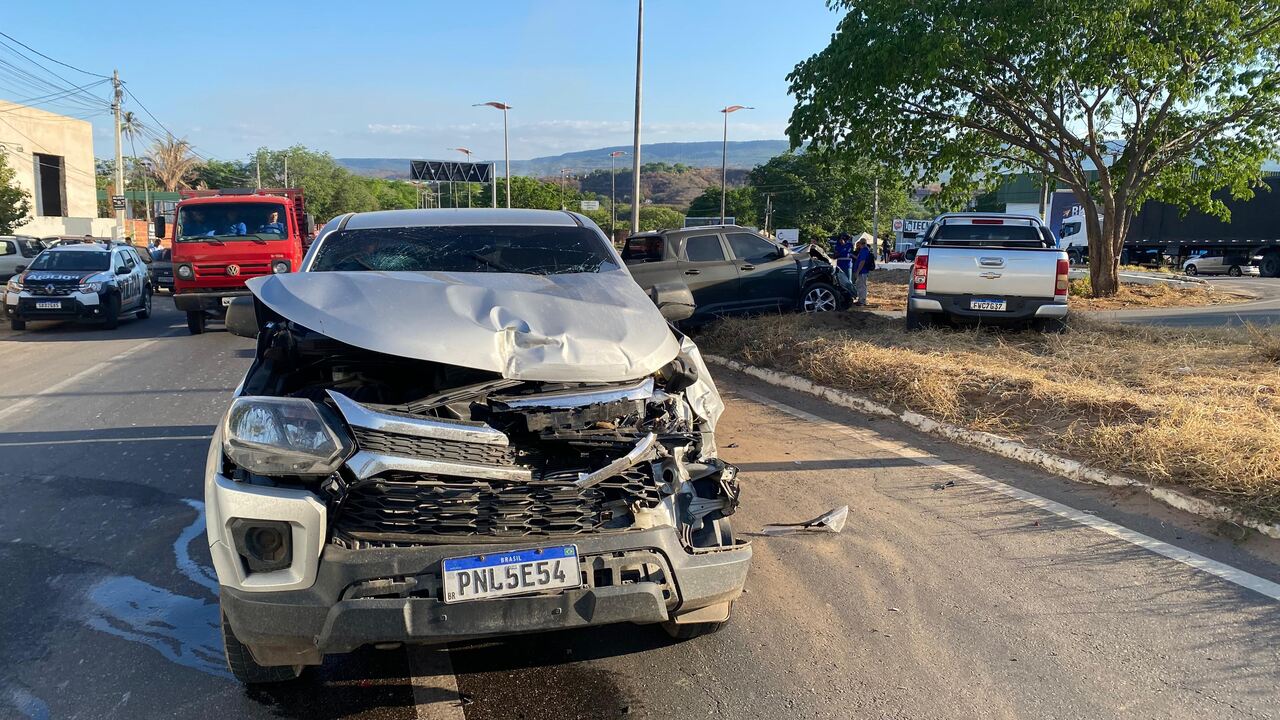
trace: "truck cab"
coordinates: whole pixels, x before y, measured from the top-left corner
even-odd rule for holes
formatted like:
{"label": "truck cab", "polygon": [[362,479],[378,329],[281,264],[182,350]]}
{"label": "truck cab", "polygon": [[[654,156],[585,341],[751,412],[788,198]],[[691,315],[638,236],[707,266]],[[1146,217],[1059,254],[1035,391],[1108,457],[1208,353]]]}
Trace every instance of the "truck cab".
{"label": "truck cab", "polygon": [[[186,313],[188,329],[193,335],[203,332],[210,317],[224,317],[226,308],[234,297],[250,295],[244,282],[253,277],[298,271],[312,232],[313,221],[306,211],[301,189],[262,189],[258,190],[213,190],[185,191],[175,210],[172,241],[173,289],[176,308]],[[156,219],[156,236],[165,236],[165,217]]]}

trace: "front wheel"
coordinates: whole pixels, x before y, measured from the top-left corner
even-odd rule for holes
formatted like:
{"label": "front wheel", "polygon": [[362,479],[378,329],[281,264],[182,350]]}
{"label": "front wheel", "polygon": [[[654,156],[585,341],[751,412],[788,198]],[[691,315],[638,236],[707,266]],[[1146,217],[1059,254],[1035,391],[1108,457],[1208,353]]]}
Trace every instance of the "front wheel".
{"label": "front wheel", "polygon": [[10,321],[11,330],[16,331],[22,331],[26,329],[26,321],[19,319],[13,316]]}
{"label": "front wheel", "polygon": [[802,300],[802,310],[807,313],[830,312],[839,309],[839,300],[834,287],[826,283],[815,283],[806,287]]}
{"label": "front wheel", "polygon": [[235,678],[245,685],[254,685],[284,682],[296,679],[301,675],[302,665],[288,666],[262,666],[255,661],[247,646],[241,643],[235,635],[225,615],[223,615],[221,621],[224,644],[224,654],[228,667]]}
{"label": "front wheel", "polygon": [[188,311],[186,314],[187,325],[190,334],[194,335],[203,333],[205,329],[207,319],[204,311]]}
{"label": "front wheel", "polygon": [[1228,275],[1234,277],[1238,277],[1242,276],[1242,269],[1238,266],[1232,265],[1228,271]]}
{"label": "front wheel", "polygon": [[150,317],[152,310],[152,298],[153,294],[149,286],[144,289],[143,301],[142,305],[136,314],[137,319],[144,320]]}
{"label": "front wheel", "polygon": [[118,295],[113,295],[107,299],[103,307],[104,319],[104,328],[108,330],[113,330],[117,328],[119,324],[119,317],[121,309],[121,301]]}
{"label": "front wheel", "polygon": [[1185,274],[1188,276],[1193,276],[1193,277],[1198,275],[1198,271],[1195,265],[1188,265],[1185,269]]}

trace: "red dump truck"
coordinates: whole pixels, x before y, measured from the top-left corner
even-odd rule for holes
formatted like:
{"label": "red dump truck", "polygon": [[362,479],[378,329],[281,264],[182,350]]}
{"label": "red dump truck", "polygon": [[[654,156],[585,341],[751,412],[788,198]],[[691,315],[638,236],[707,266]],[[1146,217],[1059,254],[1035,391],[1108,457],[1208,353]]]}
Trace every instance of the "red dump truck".
{"label": "red dump truck", "polygon": [[[313,234],[313,218],[306,213],[303,190],[295,188],[192,190],[182,192],[182,199],[175,208],[172,238],[172,256],[174,279],[174,299],[177,309],[186,313],[188,329],[193,334],[203,333],[210,317],[222,318],[233,297],[250,295],[244,283],[251,277],[297,271]],[[166,218],[157,216],[155,230],[158,237],[166,236]]]}

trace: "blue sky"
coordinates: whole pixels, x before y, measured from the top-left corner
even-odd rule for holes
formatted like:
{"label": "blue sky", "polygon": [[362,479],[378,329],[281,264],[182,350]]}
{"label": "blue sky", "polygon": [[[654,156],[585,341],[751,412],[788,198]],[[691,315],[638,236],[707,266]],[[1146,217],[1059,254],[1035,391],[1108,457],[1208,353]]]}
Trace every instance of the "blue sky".
{"label": "blue sky", "polygon": [[[494,99],[511,103],[511,158],[519,159],[630,142],[634,80],[635,0],[332,2],[103,3],[72,0],[7,3],[4,31],[41,52],[86,70],[108,74],[117,67],[133,93],[175,134],[188,137],[205,156],[237,158],[260,146],[279,147],[299,143],[341,156],[398,157],[449,157],[448,147],[467,146],[483,159],[501,158],[501,114],[470,104]],[[820,0],[648,0],[645,8],[645,142],[719,140],[722,106],[737,103],[758,108],[730,118],[730,139],[782,139],[791,107],[785,76],[800,61],[825,46],[839,18]],[[109,117],[95,117],[95,154],[111,154]],[[0,99],[24,98],[0,72]],[[69,79],[92,79],[58,68]]]}

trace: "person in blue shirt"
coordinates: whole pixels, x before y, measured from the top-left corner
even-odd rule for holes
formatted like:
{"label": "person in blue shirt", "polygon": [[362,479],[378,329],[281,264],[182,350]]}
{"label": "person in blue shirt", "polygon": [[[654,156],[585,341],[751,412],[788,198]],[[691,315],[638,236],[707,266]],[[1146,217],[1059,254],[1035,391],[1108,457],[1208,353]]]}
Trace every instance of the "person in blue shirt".
{"label": "person in blue shirt", "polygon": [[867,303],[867,277],[873,265],[873,260],[871,252],[864,238],[859,238],[856,244],[856,249],[854,259],[855,288],[857,296],[854,305],[864,307]]}
{"label": "person in blue shirt", "polygon": [[248,235],[247,225],[238,219],[238,215],[234,211],[230,211],[227,216],[229,225],[226,230],[220,234],[226,235],[239,236]]}
{"label": "person in blue shirt", "polygon": [[267,217],[268,222],[260,226],[256,232],[263,233],[276,234],[282,236],[286,234],[285,224],[281,222],[277,211],[271,211]]}
{"label": "person in blue shirt", "polygon": [[852,266],[853,246],[849,233],[841,233],[835,240],[833,244],[833,253],[837,264],[837,268],[844,274],[849,275]]}

